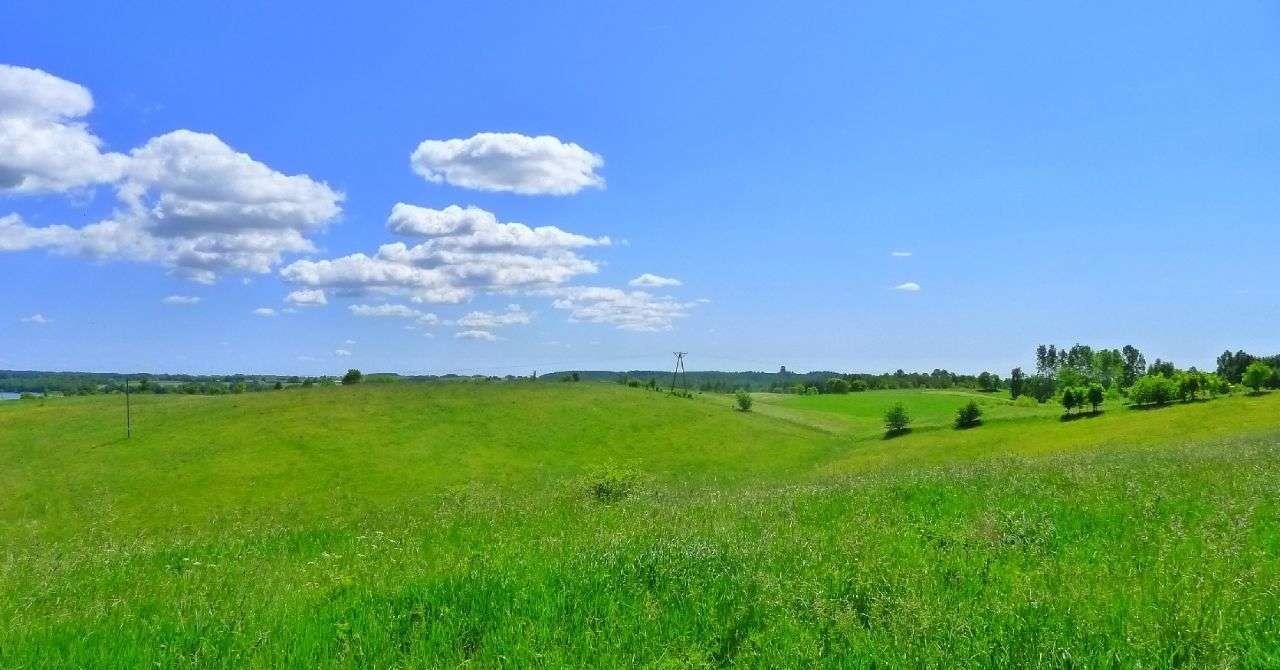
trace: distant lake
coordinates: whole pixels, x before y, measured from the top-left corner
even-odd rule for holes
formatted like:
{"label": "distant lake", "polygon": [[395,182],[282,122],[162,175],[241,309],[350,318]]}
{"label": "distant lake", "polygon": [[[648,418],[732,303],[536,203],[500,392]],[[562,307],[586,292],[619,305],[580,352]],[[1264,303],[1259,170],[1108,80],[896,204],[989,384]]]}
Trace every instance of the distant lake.
{"label": "distant lake", "polygon": [[6,392],[0,391],[0,401],[7,400],[16,400],[20,398],[20,393]]}

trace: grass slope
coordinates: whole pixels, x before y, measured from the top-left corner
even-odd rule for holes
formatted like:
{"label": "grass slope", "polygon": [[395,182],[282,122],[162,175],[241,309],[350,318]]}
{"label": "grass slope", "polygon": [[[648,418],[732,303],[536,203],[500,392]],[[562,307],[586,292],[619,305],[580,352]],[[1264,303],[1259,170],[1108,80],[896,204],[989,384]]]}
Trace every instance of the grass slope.
{"label": "grass slope", "polygon": [[[729,411],[720,398],[679,399],[605,384],[519,385],[443,384],[306,390],[224,397],[140,397],[134,439],[121,441],[118,397],[0,403],[0,667],[613,667],[1183,666],[1268,667],[1280,666],[1280,393],[1143,411],[1113,409],[1099,417],[1063,423],[1050,410],[992,407],[987,425],[967,432],[941,428],[965,398],[926,393],[856,394],[796,407],[804,398],[765,398],[751,414]],[[899,398],[918,417],[919,431],[882,441],[868,422]],[[603,503],[586,494],[604,467],[641,487],[622,501]]]}

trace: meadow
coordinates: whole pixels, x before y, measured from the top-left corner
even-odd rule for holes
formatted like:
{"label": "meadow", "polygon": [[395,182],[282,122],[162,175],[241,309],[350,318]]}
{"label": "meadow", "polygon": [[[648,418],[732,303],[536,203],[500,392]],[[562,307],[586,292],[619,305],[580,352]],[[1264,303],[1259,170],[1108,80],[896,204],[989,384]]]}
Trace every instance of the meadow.
{"label": "meadow", "polygon": [[[1242,395],[1143,411],[1109,402],[1100,416],[1062,422],[1054,406],[1020,407],[998,395],[934,391],[887,391],[825,396],[759,395],[752,413],[732,410],[732,397],[707,394],[687,399],[607,383],[545,384],[527,382],[366,385],[219,396],[139,396],[134,407],[134,436],[124,440],[121,397],[108,395],[5,402],[0,414],[0,668],[39,668],[836,667],[1278,667],[1280,657],[1280,393]],[[880,416],[899,401],[917,418],[911,434],[883,440]],[[958,432],[948,426],[956,408],[974,396],[987,412],[982,427]]]}

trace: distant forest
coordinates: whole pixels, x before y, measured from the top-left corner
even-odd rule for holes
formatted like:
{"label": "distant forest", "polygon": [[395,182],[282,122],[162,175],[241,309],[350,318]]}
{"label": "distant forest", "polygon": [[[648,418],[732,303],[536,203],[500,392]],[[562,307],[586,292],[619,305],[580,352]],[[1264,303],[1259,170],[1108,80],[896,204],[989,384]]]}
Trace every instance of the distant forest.
{"label": "distant forest", "polygon": [[[1170,362],[1157,359],[1149,365],[1141,351],[1131,345],[1120,349],[1095,349],[1079,344],[1069,348],[1041,345],[1035,352],[1036,368],[1031,375],[1016,367],[1006,377],[994,372],[963,374],[935,368],[932,372],[844,373],[833,371],[792,372],[783,367],[778,372],[691,371],[675,379],[675,386],[693,391],[728,393],[739,391],[765,391],[803,394],[842,393],[884,389],[965,389],[981,391],[1009,390],[1013,396],[1029,395],[1043,401],[1070,387],[1097,384],[1106,389],[1127,389],[1143,376],[1214,375],[1230,384],[1240,384],[1246,369],[1254,362],[1265,363],[1272,372],[1265,386],[1280,389],[1280,355],[1265,357],[1227,350],[1218,358],[1214,373],[1198,372],[1194,367],[1182,372]],[[127,375],[131,391],[146,393],[220,394],[279,390],[284,388],[334,385],[340,383],[339,376],[139,374],[0,370],[0,391],[33,394],[83,395],[122,392]],[[638,370],[624,371],[578,370],[546,373],[536,379],[544,382],[579,381],[611,382],[654,388],[669,388],[674,380],[671,370]],[[513,381],[530,378],[517,376],[411,375],[373,373],[360,376],[361,383],[417,383],[446,380]]]}

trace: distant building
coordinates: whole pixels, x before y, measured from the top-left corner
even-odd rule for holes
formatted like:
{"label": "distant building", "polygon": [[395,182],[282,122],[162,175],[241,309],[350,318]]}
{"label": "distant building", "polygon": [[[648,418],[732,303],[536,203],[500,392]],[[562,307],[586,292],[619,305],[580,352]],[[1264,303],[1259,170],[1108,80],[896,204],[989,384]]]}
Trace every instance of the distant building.
{"label": "distant building", "polygon": [[780,367],[779,374],[783,375],[787,374],[787,370],[784,364]]}

